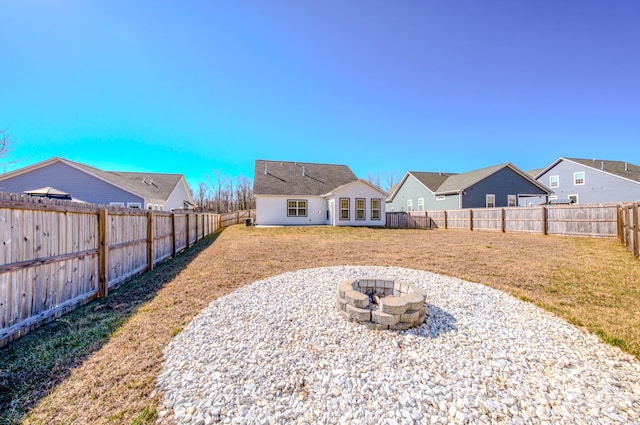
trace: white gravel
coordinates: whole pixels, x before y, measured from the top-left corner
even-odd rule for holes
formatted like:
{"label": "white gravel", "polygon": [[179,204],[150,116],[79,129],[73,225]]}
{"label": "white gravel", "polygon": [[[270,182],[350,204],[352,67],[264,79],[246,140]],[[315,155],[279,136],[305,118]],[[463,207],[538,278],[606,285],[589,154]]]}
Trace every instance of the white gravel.
{"label": "white gravel", "polygon": [[[165,363],[157,383],[164,399],[159,415],[159,423],[200,424],[433,424],[440,423],[575,424],[640,423],[640,362],[593,336],[532,305],[488,287],[432,273],[402,268],[342,266],[294,271],[253,283],[211,303],[167,346]],[[428,290],[428,316],[424,325],[405,331],[376,331],[344,320],[335,309],[336,286],[345,278],[374,277],[403,280]]]}

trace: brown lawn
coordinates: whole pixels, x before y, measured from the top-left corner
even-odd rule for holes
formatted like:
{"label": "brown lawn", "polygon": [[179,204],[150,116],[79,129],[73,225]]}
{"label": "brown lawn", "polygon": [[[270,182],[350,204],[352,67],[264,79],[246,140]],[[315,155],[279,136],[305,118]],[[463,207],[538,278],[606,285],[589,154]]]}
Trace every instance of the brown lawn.
{"label": "brown lawn", "polygon": [[[160,404],[160,395],[155,392],[156,377],[162,366],[164,348],[175,334],[214,299],[248,283],[280,273],[297,269],[336,265],[378,265],[407,267],[445,274],[499,288],[538,305],[596,334],[640,358],[640,263],[614,239],[598,239],[448,230],[404,230],[318,227],[298,228],[253,228],[233,226],[204,241],[177,259],[163,264],[110,295],[106,300],[86,306],[83,314],[109,312],[116,315],[121,314],[122,322],[110,336],[100,339],[85,351],[61,360],[63,373],[53,374],[40,388],[48,388],[49,394],[35,393],[25,402],[27,413],[21,419],[26,423],[153,423]],[[47,326],[8,347],[12,350],[28,348],[47,336]]]}

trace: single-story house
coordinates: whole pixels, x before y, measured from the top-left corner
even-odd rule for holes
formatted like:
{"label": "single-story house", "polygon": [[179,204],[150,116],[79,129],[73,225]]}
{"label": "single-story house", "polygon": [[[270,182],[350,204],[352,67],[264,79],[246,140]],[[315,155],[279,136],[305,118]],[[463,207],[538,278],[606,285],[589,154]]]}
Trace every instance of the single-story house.
{"label": "single-story house", "polygon": [[165,211],[191,209],[195,206],[184,175],[176,174],[106,171],[66,159],[56,157],[4,174],[0,175],[0,192],[37,194],[48,187],[52,187],[59,192],[88,203]]}
{"label": "single-story house", "polygon": [[386,211],[416,211],[473,208],[511,207],[528,205],[528,199],[548,196],[551,191],[509,162],[464,173],[420,172],[410,171],[406,173],[400,183],[393,187],[386,201]]}
{"label": "single-story house", "polygon": [[544,169],[537,171],[535,178],[538,182],[549,187],[552,192],[548,200],[558,202],[567,201],[577,204],[623,202],[634,202],[640,200],[640,166],[626,162],[595,159],[584,159],[560,157]]}
{"label": "single-story house", "polygon": [[386,220],[384,200],[386,196],[385,192],[369,183],[356,177],[347,165],[340,165],[276,161],[256,160],[255,164],[253,193],[256,201],[256,217],[255,221],[257,225],[321,225],[344,226],[385,226]]}

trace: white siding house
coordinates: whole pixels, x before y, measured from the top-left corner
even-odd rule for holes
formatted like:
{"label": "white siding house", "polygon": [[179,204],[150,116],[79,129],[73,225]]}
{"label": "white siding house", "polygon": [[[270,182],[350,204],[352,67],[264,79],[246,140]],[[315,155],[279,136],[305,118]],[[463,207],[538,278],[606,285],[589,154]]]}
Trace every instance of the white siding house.
{"label": "white siding house", "polygon": [[342,165],[256,160],[254,177],[254,196],[256,200],[256,225],[322,225],[345,226],[384,226],[386,222],[384,202],[385,192],[363,180],[359,180],[347,166]]}

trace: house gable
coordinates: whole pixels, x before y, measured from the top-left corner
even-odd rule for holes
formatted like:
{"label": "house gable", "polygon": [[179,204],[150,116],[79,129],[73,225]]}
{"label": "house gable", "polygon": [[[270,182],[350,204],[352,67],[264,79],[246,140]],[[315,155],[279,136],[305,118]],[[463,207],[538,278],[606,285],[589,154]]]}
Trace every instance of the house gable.
{"label": "house gable", "polygon": [[[486,206],[486,194],[493,194],[505,199],[504,206],[507,206],[508,195],[529,195],[538,195],[543,196],[548,194],[548,189],[510,163],[506,163],[460,174],[440,173],[408,172],[387,202],[387,208],[392,211],[457,209],[458,208],[482,207]],[[496,206],[502,206],[501,200]]]}
{"label": "house gable", "polygon": [[494,195],[495,207],[509,207],[509,196],[513,195],[517,206],[519,197],[524,195],[533,196],[545,196],[550,192],[529,176],[523,173],[511,166],[503,166],[468,187],[464,188],[462,200],[462,208],[478,208],[485,207],[487,202],[487,195]]}
{"label": "house gable", "polygon": [[[254,172],[254,194],[256,201],[256,223],[260,225],[315,225],[332,223],[338,225],[385,225],[384,217],[377,218],[373,224],[370,220],[371,200],[376,199],[375,203],[379,205],[380,214],[384,214],[384,200],[387,194],[364,180],[359,180],[347,166],[342,165],[256,160]],[[350,220],[333,221],[341,198],[349,198]],[[365,198],[367,218],[356,221],[356,203]]]}
{"label": "house gable", "polygon": [[[553,197],[559,200],[571,199],[578,203],[632,202],[640,199],[640,168],[636,165],[619,161],[567,158],[560,157],[536,176],[538,182],[548,185],[553,192]],[[581,173],[582,181],[576,184],[576,173]]]}
{"label": "house gable", "polygon": [[25,172],[21,172],[10,175],[9,173],[0,180],[0,191],[18,193],[44,186],[52,186],[69,194],[74,198],[86,202],[104,205],[107,198],[116,202],[131,203],[143,203],[145,198],[103,180],[63,161],[48,161],[41,166],[33,167]]}
{"label": "house gable", "polygon": [[[156,205],[163,205],[165,209],[182,208],[183,202],[187,201],[193,204],[192,198],[183,175],[177,174],[122,172],[105,171],[66,159],[56,157],[0,176],[0,191],[19,193],[39,187],[53,184],[59,189],[68,192],[75,198],[87,202],[99,204],[107,204],[111,202],[118,202],[126,206],[130,204],[143,207],[148,203]],[[174,204],[171,199],[176,197],[179,192],[181,199]]]}

